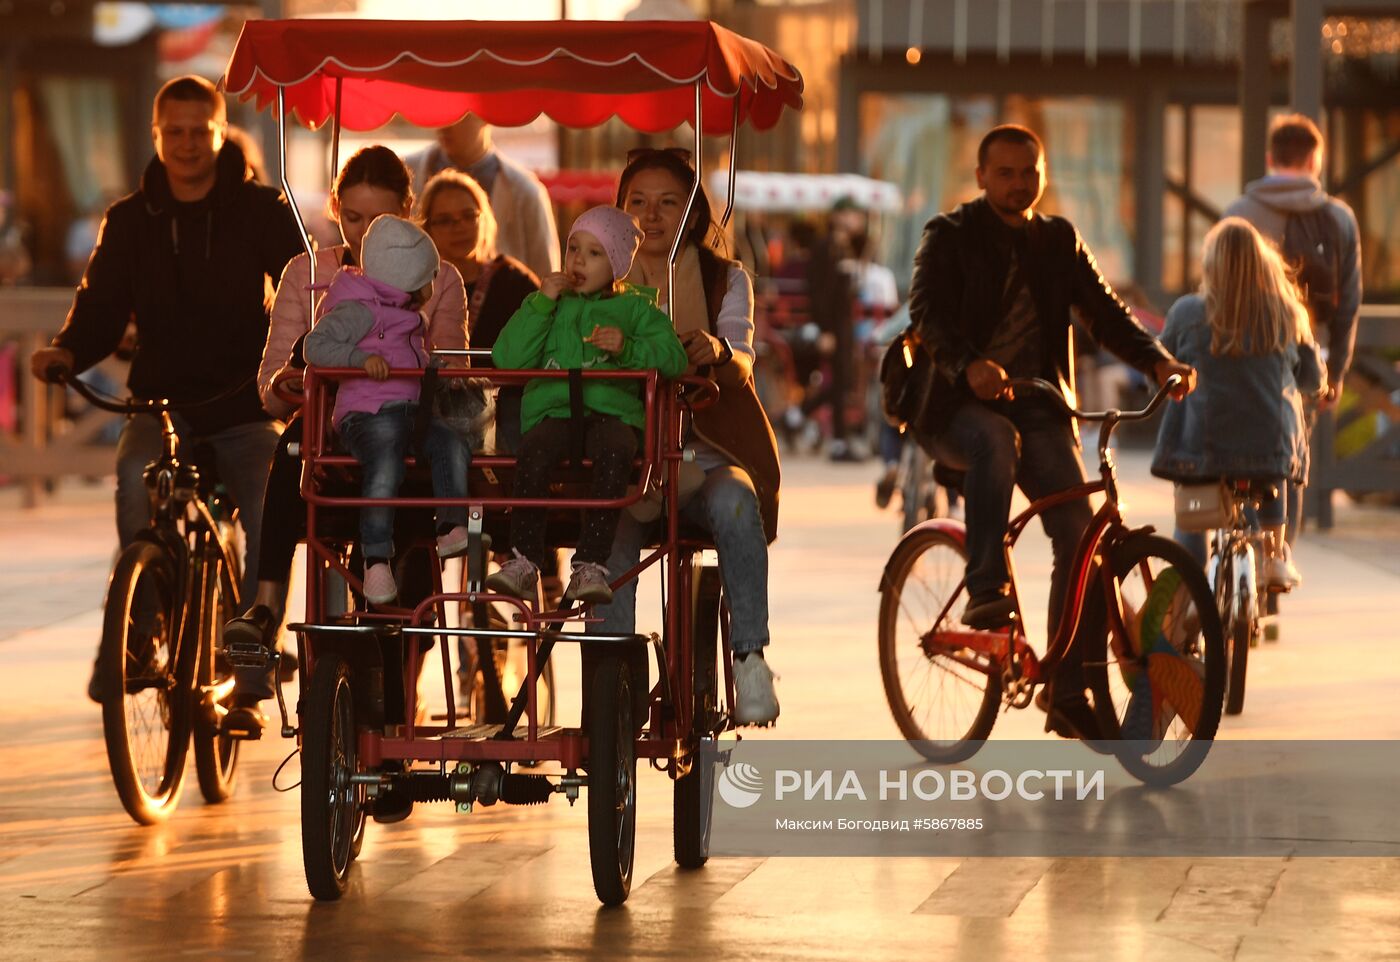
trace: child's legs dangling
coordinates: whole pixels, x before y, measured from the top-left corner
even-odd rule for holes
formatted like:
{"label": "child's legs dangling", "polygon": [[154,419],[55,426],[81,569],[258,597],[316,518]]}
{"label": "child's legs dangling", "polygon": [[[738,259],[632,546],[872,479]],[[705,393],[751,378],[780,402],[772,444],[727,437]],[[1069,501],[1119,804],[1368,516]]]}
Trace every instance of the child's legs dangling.
{"label": "child's legs dangling", "polygon": [[[387,405],[375,414],[357,412],[346,416],[338,429],[346,446],[362,467],[362,496],[368,498],[389,498],[397,495],[405,473],[404,458],[411,440],[412,424],[407,405]],[[362,507],[360,515],[361,548],[368,562],[390,559],[393,555],[393,507],[374,505]]]}
{"label": "child's legs dangling", "polygon": [[[586,424],[585,446],[587,455],[593,462],[590,496],[596,499],[610,499],[622,497],[625,493],[632,473],[632,462],[639,444],[637,432],[621,420],[610,416],[588,416]],[[593,508],[585,511],[575,561],[606,565],[618,524],[620,509]]]}
{"label": "child's legs dangling", "polygon": [[[468,495],[467,476],[471,455],[469,450],[456,433],[435,418],[430,422],[425,444],[426,453],[430,463],[434,496],[438,498],[464,498]],[[440,507],[437,512],[437,521],[439,533],[467,522],[467,512],[465,506]]]}
{"label": "child's legs dangling", "polygon": [[[569,421],[559,418],[545,418],[522,437],[517,455],[517,463],[512,497],[524,499],[545,498],[549,492],[549,478],[555,466],[566,456],[569,440]],[[511,514],[511,541],[513,549],[538,565],[545,553],[546,511],[541,508],[513,508]]]}

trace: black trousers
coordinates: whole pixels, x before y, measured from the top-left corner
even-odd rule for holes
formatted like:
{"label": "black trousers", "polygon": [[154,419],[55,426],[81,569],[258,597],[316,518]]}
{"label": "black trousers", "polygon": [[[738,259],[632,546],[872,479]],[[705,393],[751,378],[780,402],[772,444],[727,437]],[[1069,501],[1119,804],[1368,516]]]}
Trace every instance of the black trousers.
{"label": "black trousers", "polygon": [[[637,431],[616,417],[590,414],[583,419],[584,454],[594,462],[589,496],[600,499],[621,497],[626,492],[639,439]],[[557,465],[569,456],[572,436],[570,419],[546,418],[524,435],[519,448],[513,494],[519,498],[543,498],[548,496],[550,479]],[[619,509],[589,509],[585,514],[574,560],[606,564],[617,528]],[[546,510],[518,508],[512,510],[511,541],[514,548],[537,565],[542,564],[546,551]]]}

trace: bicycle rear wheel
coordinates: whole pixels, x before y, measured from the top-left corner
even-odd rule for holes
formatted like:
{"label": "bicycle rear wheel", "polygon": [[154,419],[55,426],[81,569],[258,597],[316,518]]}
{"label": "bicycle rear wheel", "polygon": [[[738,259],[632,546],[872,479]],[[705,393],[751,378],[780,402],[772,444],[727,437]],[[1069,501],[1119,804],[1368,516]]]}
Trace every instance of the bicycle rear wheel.
{"label": "bicycle rear wheel", "polygon": [[[1002,690],[999,666],[988,657],[968,650],[930,656],[923,642],[933,631],[960,628],[960,618],[968,596],[960,587],[966,563],[966,550],[958,540],[941,530],[922,530],[901,541],[887,565],[882,585],[879,618],[879,662],[887,700],[899,730],[924,757],[932,762],[949,763],[969,758],[993,730]],[[953,601],[942,623],[938,618],[951,597]]]}
{"label": "bicycle rear wheel", "polygon": [[1244,708],[1249,651],[1257,623],[1254,610],[1257,603],[1251,588],[1248,571],[1252,568],[1253,560],[1248,553],[1242,552],[1222,559],[1217,587],[1218,609],[1221,615],[1227,663],[1225,714],[1239,715]]}
{"label": "bicycle rear wheel", "polygon": [[190,678],[185,676],[183,661],[192,668],[192,660],[179,657],[182,607],[179,603],[175,568],[167,550],[150,541],[135,541],[122,552],[113,571],[106,602],[99,667],[104,695],[102,707],[104,738],[115,786],[125,811],[140,824],[155,824],[165,820],[178,804],[190,738],[191,718]]}
{"label": "bicycle rear wheel", "polygon": [[240,741],[220,734],[220,722],[222,715],[217,706],[233,692],[233,669],[221,657],[224,625],[237,614],[236,595],[231,573],[222,561],[215,561],[210,585],[204,599],[194,698],[196,702],[193,744],[199,785],[204,800],[210,804],[225,801],[234,791]]}
{"label": "bicycle rear wheel", "polygon": [[[1086,632],[1085,671],[1100,726],[1107,738],[1121,740],[1114,749],[1124,768],[1147,785],[1172,785],[1189,776],[1203,762],[1218,728],[1223,704],[1226,673],[1224,641],[1216,602],[1202,569],[1186,550],[1172,540],[1139,533],[1114,546],[1109,553],[1114,601],[1121,615],[1121,633],[1109,622],[1099,622],[1106,630]],[[1097,608],[1089,617],[1105,618],[1105,592],[1092,592]]]}

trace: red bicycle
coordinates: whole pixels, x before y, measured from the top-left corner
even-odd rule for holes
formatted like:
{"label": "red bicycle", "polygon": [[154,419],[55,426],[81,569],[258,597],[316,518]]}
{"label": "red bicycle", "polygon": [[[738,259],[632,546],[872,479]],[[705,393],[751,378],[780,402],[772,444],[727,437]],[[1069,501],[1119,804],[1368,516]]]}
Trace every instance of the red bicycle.
{"label": "red bicycle", "polygon": [[[1098,448],[1101,478],[1036,501],[1009,523],[1005,544],[1017,614],[1009,628],[982,632],[963,627],[960,620],[965,604],[966,527],[960,522],[943,518],[924,522],[903,536],[885,567],[880,586],[879,659],[887,700],[902,734],[929,761],[948,764],[971,757],[991,733],[1000,709],[1030,706],[1037,686],[1048,681],[1074,644],[1086,645],[1082,661],[1095,715],[1112,751],[1131,774],[1150,785],[1174,784],[1189,776],[1204,760],[1219,725],[1225,691],[1226,664],[1223,636],[1214,595],[1200,565],[1177,542],[1154,534],[1152,527],[1128,528],[1123,521],[1110,439],[1119,422],[1149,418],[1165,401],[1178,379],[1172,378],[1141,411],[1085,412],[1070,408],[1054,385],[1039,379],[1016,379],[1012,388],[1042,392],[1057,401],[1068,416],[1101,423]],[[1054,506],[1099,493],[1106,496],[1079,545],[1061,618],[1042,656],[1035,654],[1026,637],[1011,550],[1032,518]]]}

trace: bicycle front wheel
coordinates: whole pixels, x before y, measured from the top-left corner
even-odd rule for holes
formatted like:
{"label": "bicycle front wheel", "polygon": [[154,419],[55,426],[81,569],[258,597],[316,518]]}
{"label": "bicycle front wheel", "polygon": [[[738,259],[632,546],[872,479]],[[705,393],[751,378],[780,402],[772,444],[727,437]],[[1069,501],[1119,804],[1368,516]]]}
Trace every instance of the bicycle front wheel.
{"label": "bicycle front wheel", "polygon": [[236,615],[237,597],[230,572],[225,564],[216,561],[204,601],[195,690],[194,752],[200,790],[206,802],[213,804],[226,800],[234,790],[240,742],[220,733],[222,712],[218,708],[232,693],[234,679],[232,667],[222,657],[224,625]]}
{"label": "bicycle front wheel", "polygon": [[932,762],[949,763],[969,758],[993,730],[1001,694],[1000,667],[985,655],[967,650],[930,654],[926,640],[936,631],[958,629],[968,596],[960,586],[966,565],[966,550],[956,538],[941,530],[921,530],[901,541],[888,564],[882,584],[879,619],[879,660],[886,698],[899,729],[917,751]]}
{"label": "bicycle front wheel", "polygon": [[182,615],[174,566],[167,551],[153,542],[137,540],[122,552],[114,569],[107,596],[98,672],[102,678],[104,739],[115,786],[126,812],[140,824],[155,824],[165,820],[178,804],[192,723],[188,678],[182,680],[179,652]]}
{"label": "bicycle front wheel", "polygon": [[1141,533],[1130,537],[1109,550],[1112,591],[1091,593],[1099,609],[1087,615],[1101,619],[1107,612],[1106,599],[1116,606],[1120,617],[1102,623],[1106,630],[1086,632],[1085,671],[1099,723],[1106,738],[1121,740],[1114,749],[1125,769],[1148,785],[1171,785],[1185,779],[1203,762],[1218,728],[1224,699],[1226,672],[1224,640],[1215,599],[1200,565],[1175,541]]}

